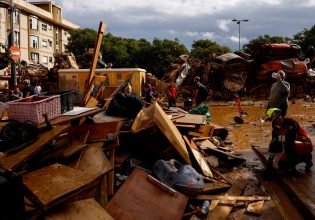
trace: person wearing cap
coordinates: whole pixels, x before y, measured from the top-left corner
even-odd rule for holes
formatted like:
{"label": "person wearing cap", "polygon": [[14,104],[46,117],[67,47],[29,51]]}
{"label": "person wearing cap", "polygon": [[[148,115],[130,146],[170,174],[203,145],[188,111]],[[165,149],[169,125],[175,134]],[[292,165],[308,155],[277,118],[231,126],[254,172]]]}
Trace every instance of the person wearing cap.
{"label": "person wearing cap", "polygon": [[194,79],[195,89],[193,102],[193,106],[198,106],[198,105],[206,100],[208,96],[208,91],[207,87],[200,82],[200,77],[196,76]]}
{"label": "person wearing cap", "polygon": [[290,84],[286,81],[285,80],[285,72],[281,70],[280,70],[272,75],[272,77],[276,79],[276,82],[272,84],[268,101],[268,105],[267,109],[272,108],[278,108],[282,110],[281,113],[283,117],[286,115],[288,107],[288,99],[290,92]]}
{"label": "person wearing cap", "polygon": [[151,83],[150,83],[152,75],[151,73],[146,73],[146,80],[144,85],[145,97],[145,101],[149,104],[151,103],[154,98],[153,95],[153,89]]}
{"label": "person wearing cap", "polygon": [[300,126],[298,122],[291,118],[286,118],[281,114],[282,110],[278,108],[271,108],[267,110],[267,119],[272,121],[272,139],[269,146],[268,155],[268,167],[273,166],[273,161],[276,154],[280,153],[278,161],[278,166],[280,170],[288,170],[295,171],[295,166],[299,163],[303,162],[306,164],[305,169],[309,169],[313,165],[312,160],[312,153],[313,148],[312,143],[305,129]]}
{"label": "person wearing cap", "polygon": [[22,82],[21,87],[21,91],[23,94],[23,98],[25,98],[30,96],[35,95],[35,91],[33,86],[30,84],[30,80],[28,79],[26,79]]}

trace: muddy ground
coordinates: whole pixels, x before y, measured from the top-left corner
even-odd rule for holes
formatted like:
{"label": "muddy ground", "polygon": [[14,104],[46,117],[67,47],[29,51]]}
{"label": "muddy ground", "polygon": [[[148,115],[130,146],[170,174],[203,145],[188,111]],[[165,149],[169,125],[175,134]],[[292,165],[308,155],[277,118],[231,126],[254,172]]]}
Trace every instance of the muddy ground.
{"label": "muddy ground", "polygon": [[[246,101],[242,102],[242,109],[249,115],[243,117],[244,124],[237,124],[233,121],[235,116],[239,116],[238,110],[234,102],[215,102],[210,103],[210,110],[212,118],[212,122],[226,127],[229,132],[227,139],[232,142],[236,153],[243,156],[247,159],[246,163],[233,168],[232,172],[226,172],[225,175],[232,180],[242,177],[247,179],[247,185],[242,195],[269,195],[273,194],[271,185],[276,183],[270,181],[266,181],[261,178],[260,174],[264,167],[260,161],[256,156],[251,149],[251,145],[253,145],[267,148],[271,138],[271,123],[269,122],[262,123],[260,119],[265,116],[267,101],[258,101],[254,102],[250,101]],[[248,213],[243,208],[235,209],[230,215],[228,219],[298,219],[300,214],[295,214],[296,210],[294,211],[279,207],[276,197],[272,197],[272,200],[265,202],[264,206],[264,210],[261,215],[256,216]],[[295,100],[294,102],[290,101],[287,116],[296,119],[309,133],[314,144],[315,142],[315,128],[312,126],[315,122],[315,102],[306,102],[302,100]]]}

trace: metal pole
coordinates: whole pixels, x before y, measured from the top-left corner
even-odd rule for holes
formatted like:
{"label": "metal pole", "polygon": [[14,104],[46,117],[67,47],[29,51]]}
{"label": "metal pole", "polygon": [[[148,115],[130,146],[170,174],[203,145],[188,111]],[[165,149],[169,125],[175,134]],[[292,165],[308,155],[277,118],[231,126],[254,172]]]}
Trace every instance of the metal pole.
{"label": "metal pole", "polygon": [[[14,5],[14,0],[11,0],[11,4],[9,8],[10,12],[11,10],[10,28],[10,32],[11,38],[9,44],[11,48],[12,44],[13,46],[15,41],[14,32],[14,12],[15,14]],[[11,59],[11,77],[9,83],[9,89],[12,91],[17,84],[16,75],[16,65],[15,61]]]}
{"label": "metal pole", "polygon": [[239,21],[239,52],[241,50],[240,47],[241,49],[240,44],[241,44],[240,41],[240,31],[241,21]]}

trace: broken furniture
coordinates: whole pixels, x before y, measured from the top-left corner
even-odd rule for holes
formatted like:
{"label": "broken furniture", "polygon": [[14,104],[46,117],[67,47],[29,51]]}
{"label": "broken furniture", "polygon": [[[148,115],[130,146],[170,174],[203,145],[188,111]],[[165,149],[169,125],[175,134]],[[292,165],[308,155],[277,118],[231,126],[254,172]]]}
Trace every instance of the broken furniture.
{"label": "broken furniture", "polygon": [[100,181],[99,179],[94,177],[79,170],[74,169],[60,164],[54,164],[40,169],[23,175],[23,183],[25,187],[25,193],[27,198],[41,210],[45,211],[63,202],[73,198],[83,192],[85,192],[96,186]]}
{"label": "broken furniture", "polygon": [[131,174],[109,202],[105,208],[113,218],[117,220],[124,219],[131,219],[144,220],[148,219],[153,220],[181,220],[188,198],[176,191],[168,187],[141,169],[135,168]]}

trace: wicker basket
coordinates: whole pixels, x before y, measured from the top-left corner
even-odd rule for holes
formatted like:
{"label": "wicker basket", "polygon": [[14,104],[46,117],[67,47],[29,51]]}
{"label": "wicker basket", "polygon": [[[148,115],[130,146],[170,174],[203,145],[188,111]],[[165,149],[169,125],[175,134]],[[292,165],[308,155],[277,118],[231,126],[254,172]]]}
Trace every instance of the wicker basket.
{"label": "wicker basket", "polygon": [[8,102],[7,103],[9,107],[8,114],[9,112],[9,119],[13,119],[21,122],[30,121],[34,122],[35,124],[39,124],[45,121],[43,114],[47,113],[49,119],[55,118],[61,115],[60,96],[56,95],[57,96],[33,96],[26,98],[14,101]]}

